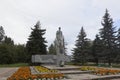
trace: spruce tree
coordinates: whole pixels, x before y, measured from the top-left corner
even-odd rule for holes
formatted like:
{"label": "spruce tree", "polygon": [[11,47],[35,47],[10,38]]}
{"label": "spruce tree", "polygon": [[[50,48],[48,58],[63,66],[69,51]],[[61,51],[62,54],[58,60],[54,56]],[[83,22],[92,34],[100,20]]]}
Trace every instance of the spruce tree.
{"label": "spruce tree", "polygon": [[94,59],[94,60],[98,66],[100,59],[101,61],[101,57],[105,56],[101,54],[102,52],[102,48],[103,50],[102,45],[103,45],[101,40],[99,36],[100,35],[96,35],[96,37],[94,41],[93,42],[92,48],[92,52]]}
{"label": "spruce tree", "polygon": [[87,59],[88,55],[87,57],[88,53],[88,48],[89,44],[88,43],[88,39],[86,38],[86,34],[83,28],[84,27],[82,27],[80,32],[78,36],[77,37],[78,39],[76,41],[75,47],[76,46],[73,50],[73,55],[74,61],[75,63],[79,63],[79,62],[83,64],[84,65],[87,61]]}
{"label": "spruce tree", "polygon": [[111,66],[111,62],[112,62],[115,50],[115,44],[116,46],[115,42],[116,38],[115,40],[115,32],[116,34],[115,27],[113,25],[113,21],[111,17],[110,19],[110,13],[109,15],[107,8],[104,17],[103,15],[103,20],[101,24],[102,24],[103,28],[101,29],[100,30],[100,36],[103,42],[104,46],[102,47],[104,47],[103,54],[105,55],[105,59],[108,61],[109,65],[110,66]]}
{"label": "spruce tree", "polygon": [[117,40],[117,47],[119,50],[120,52],[120,28],[118,29]]}
{"label": "spruce tree", "polygon": [[54,44],[51,44],[48,49],[49,49],[49,54],[53,54],[56,55],[56,50]]}
{"label": "spruce tree", "polygon": [[116,45],[117,43],[117,49],[116,54],[117,52],[117,57],[115,58],[116,62],[120,62],[120,27],[118,30],[117,36],[117,40]]}
{"label": "spruce tree", "polygon": [[10,45],[14,45],[14,41],[9,37],[5,36],[5,38],[3,42],[4,43]]}
{"label": "spruce tree", "polygon": [[46,42],[45,38],[42,36],[44,35],[46,30],[45,29],[41,29],[41,26],[39,20],[36,25],[35,24],[34,28],[31,28],[32,30],[31,34],[28,39],[26,47],[27,49],[27,53],[31,55],[34,55],[39,54],[37,55],[47,54],[46,47],[48,45],[45,44]]}

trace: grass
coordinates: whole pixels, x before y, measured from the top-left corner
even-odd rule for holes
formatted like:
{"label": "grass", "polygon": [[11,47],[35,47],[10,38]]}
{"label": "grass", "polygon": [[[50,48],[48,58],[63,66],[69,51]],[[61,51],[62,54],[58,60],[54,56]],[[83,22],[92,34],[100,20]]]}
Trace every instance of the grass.
{"label": "grass", "polygon": [[[14,64],[0,64],[0,67],[16,67],[29,66],[29,64],[27,63],[16,63]],[[112,64],[112,67],[115,68],[120,68],[120,64]],[[87,64],[83,65],[85,66],[96,66],[96,64],[94,63],[89,63]],[[99,64],[101,65],[97,67],[108,67],[110,66],[103,64]],[[68,62],[70,63],[67,63],[67,65],[76,65],[72,62]],[[75,64],[81,66],[80,62],[79,64]]]}
{"label": "grass", "polygon": [[29,64],[27,63],[17,63],[13,64],[0,64],[0,67],[20,67],[25,66],[29,66]]}

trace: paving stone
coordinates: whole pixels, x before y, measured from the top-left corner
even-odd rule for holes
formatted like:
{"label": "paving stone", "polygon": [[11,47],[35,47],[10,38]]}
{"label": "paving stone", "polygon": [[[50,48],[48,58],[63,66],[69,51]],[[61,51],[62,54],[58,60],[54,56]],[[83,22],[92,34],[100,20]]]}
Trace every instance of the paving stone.
{"label": "paving stone", "polygon": [[[110,80],[120,80],[120,79],[110,79],[110,78],[114,77],[114,78],[118,78],[119,77],[120,78],[120,74],[116,74],[116,75],[105,75],[105,76],[98,76],[98,75],[94,75],[94,74],[88,74],[88,73],[84,73],[84,71],[81,71],[79,70],[80,66],[69,66],[69,65],[66,65],[65,67],[58,67],[53,65],[45,65],[45,67],[50,68],[50,69],[57,69],[57,70],[60,70],[61,73],[65,73],[65,76],[69,77],[70,79],[65,79],[65,80],[91,80],[91,79],[96,79],[96,78],[109,78]],[[119,68],[109,68],[109,69],[119,69]],[[69,74],[67,74],[68,72]],[[77,69],[78,69],[78,70]],[[70,73],[71,73],[71,74]],[[76,73],[76,74],[75,74]],[[66,74],[67,74],[67,75]],[[63,80],[64,80],[64,79]],[[105,80],[105,79],[104,80]]]}
{"label": "paving stone", "polygon": [[0,68],[0,80],[5,80],[13,74],[18,68]]}

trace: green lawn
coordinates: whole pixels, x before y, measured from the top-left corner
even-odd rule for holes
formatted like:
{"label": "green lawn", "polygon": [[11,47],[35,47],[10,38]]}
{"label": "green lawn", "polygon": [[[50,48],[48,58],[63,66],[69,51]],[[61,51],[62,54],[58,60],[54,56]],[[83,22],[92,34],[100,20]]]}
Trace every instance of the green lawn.
{"label": "green lawn", "polygon": [[0,67],[20,67],[25,66],[29,66],[29,64],[27,63],[18,63],[14,64],[0,64]]}
{"label": "green lawn", "polygon": [[[16,67],[29,66],[29,64],[27,63],[17,63],[15,64],[0,64],[0,67]],[[116,68],[120,68],[120,64],[112,64],[112,67]],[[96,66],[96,64],[94,63],[89,63],[85,65],[83,66]],[[99,68],[100,67],[110,67],[108,65],[100,64]],[[75,65],[74,63],[70,62],[68,63],[66,64],[68,65]],[[82,66],[80,64],[75,64],[77,65]]]}

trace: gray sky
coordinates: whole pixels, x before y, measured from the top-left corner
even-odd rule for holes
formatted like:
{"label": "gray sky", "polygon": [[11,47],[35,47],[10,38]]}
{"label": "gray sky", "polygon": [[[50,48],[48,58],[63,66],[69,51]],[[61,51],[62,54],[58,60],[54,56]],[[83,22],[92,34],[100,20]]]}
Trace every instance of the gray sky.
{"label": "gray sky", "polygon": [[87,37],[93,40],[98,31],[102,26],[101,25],[101,21],[107,7],[115,23],[114,25],[118,27],[120,27],[120,0],[0,0],[0,25],[4,28],[6,35],[10,37],[14,40],[16,44],[21,43],[21,44],[25,44],[29,35],[30,35],[31,29],[36,23],[39,20],[41,23],[43,29],[46,29],[46,33],[45,35],[46,39],[48,42],[47,44],[49,45],[54,41],[56,32],[57,31],[59,26],[61,27],[66,41],[68,45],[67,44],[68,49],[68,53],[71,54],[71,50],[74,46],[76,38],[82,26],[83,26],[87,34]]}

